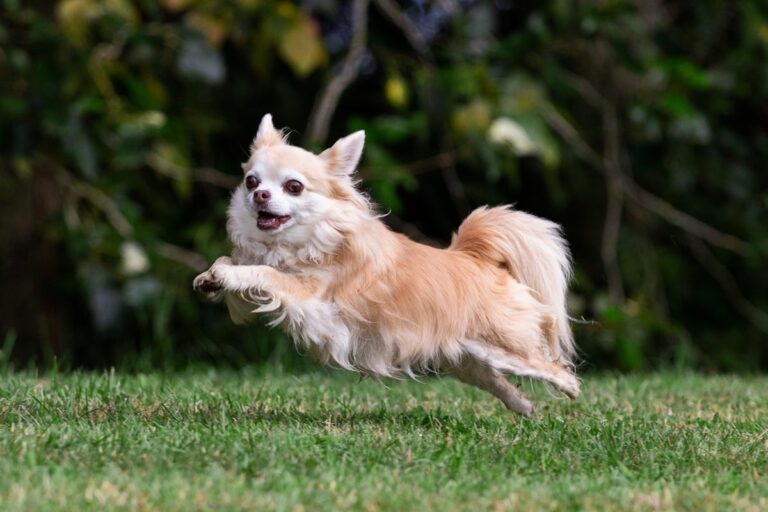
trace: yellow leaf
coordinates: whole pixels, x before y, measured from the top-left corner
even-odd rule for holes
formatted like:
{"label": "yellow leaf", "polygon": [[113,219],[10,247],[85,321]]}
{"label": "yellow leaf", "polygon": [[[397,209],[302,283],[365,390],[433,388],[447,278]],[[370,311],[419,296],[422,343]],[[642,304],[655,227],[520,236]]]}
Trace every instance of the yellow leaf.
{"label": "yellow leaf", "polygon": [[768,44],[768,23],[759,23],[756,30],[758,37],[763,44]]}
{"label": "yellow leaf", "polygon": [[109,14],[120,18],[134,25],[139,19],[136,9],[130,0],[104,0],[98,3],[102,6],[103,12],[100,14],[105,15]]}
{"label": "yellow leaf", "polygon": [[287,1],[282,1],[277,3],[275,7],[275,12],[280,16],[287,19],[293,19],[298,17],[299,12],[296,5],[294,3]]}
{"label": "yellow leaf", "polygon": [[57,15],[58,21],[64,32],[72,41],[78,44],[84,44],[88,26],[103,16],[114,16],[133,25],[138,19],[138,14],[132,4],[127,0],[65,0],[57,5]]}
{"label": "yellow leaf", "polygon": [[469,103],[458,108],[454,112],[452,116],[452,125],[454,130],[459,134],[476,131],[485,131],[491,122],[491,107],[488,102],[482,99],[474,99]]}
{"label": "yellow leaf", "polygon": [[405,82],[398,76],[393,76],[388,78],[385,84],[385,95],[390,104],[396,107],[403,107],[407,104],[408,98],[408,91]]}
{"label": "yellow leaf", "polygon": [[88,12],[91,7],[92,2],[88,0],[65,0],[57,5],[57,15],[58,21],[64,32],[71,41],[81,44],[84,42],[85,34],[87,27],[87,20]]}
{"label": "yellow leaf", "polygon": [[25,181],[31,177],[32,173],[32,167],[31,163],[29,159],[25,157],[20,155],[16,155],[12,160],[12,165],[18,177]]}
{"label": "yellow leaf", "polygon": [[199,30],[214,47],[220,47],[228,33],[230,28],[230,23],[225,19],[201,12],[193,11],[188,14],[185,18],[186,22],[191,26]]}
{"label": "yellow leaf", "polygon": [[282,37],[279,47],[279,54],[292,68],[295,73],[300,76],[306,76],[326,62],[327,58],[326,52],[318,33],[318,29],[315,23],[305,16],[300,16],[296,22]]}
{"label": "yellow leaf", "polygon": [[169,11],[174,12],[180,11],[188,7],[196,1],[194,0],[161,0],[161,3],[165,9]]}
{"label": "yellow leaf", "polygon": [[237,0],[237,5],[245,9],[253,9],[257,7],[261,4],[261,0]]}

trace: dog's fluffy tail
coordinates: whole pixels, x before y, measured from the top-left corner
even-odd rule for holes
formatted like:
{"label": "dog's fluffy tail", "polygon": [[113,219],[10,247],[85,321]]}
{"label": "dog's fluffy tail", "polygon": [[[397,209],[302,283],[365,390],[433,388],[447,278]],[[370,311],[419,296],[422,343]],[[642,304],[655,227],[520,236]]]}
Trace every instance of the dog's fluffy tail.
{"label": "dog's fluffy tail", "polygon": [[508,207],[482,207],[473,211],[464,221],[453,238],[450,249],[469,253],[478,258],[491,261],[505,268],[518,281],[532,289],[541,303],[551,308],[554,317],[548,338],[550,355],[553,359],[572,366],[576,350],[566,308],[566,300],[568,285],[571,275],[571,261],[569,249],[558,224]]}

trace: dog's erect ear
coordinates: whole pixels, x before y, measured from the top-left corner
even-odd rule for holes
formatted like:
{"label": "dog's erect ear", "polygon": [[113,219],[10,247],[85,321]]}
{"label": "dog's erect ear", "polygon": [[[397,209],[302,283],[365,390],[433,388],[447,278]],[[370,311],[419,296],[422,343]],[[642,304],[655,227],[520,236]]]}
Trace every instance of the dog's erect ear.
{"label": "dog's erect ear", "polygon": [[347,176],[352,174],[355,170],[362,154],[365,138],[365,131],[358,131],[340,139],[331,147],[322,152],[319,156],[326,160],[328,167],[334,175],[341,176]]}
{"label": "dog's erect ear", "polygon": [[283,141],[283,133],[274,127],[271,114],[265,114],[261,121],[256,135],[251,146],[251,151],[254,151],[263,147],[281,144]]}

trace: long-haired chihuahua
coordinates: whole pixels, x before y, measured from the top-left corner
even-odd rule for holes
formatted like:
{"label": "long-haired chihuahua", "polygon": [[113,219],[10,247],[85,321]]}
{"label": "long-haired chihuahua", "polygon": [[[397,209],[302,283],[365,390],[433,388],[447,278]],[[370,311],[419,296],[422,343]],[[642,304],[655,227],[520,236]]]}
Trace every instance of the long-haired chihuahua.
{"label": "long-haired chihuahua", "polygon": [[355,171],[363,150],[365,134],[361,131],[348,135],[318,155],[288,144],[283,132],[275,128],[269,113],[261,121],[248,161],[243,164],[244,178],[231,197],[227,227],[234,248],[231,257],[222,257],[194,280],[194,289],[212,300],[224,300],[235,323],[245,323],[259,314],[269,314],[270,325],[283,327],[301,348],[323,363],[379,377],[413,376],[427,371],[446,374],[490,392],[514,412],[531,417],[534,405],[507,379],[511,374],[545,381],[572,399],[579,395],[580,383],[574,372],[575,347],[565,303],[571,269],[569,250],[557,224],[506,206],[476,209],[463,221],[447,249],[425,246],[387,228],[367,197],[356,188]]}

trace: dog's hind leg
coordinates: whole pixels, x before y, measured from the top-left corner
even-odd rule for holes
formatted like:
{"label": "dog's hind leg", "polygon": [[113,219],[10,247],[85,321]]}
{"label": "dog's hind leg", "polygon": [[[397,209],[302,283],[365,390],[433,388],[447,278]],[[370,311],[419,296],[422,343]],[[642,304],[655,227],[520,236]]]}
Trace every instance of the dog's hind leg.
{"label": "dog's hind leg", "polygon": [[550,361],[545,358],[543,354],[528,354],[528,357],[523,357],[513,354],[505,354],[505,360],[515,368],[522,368],[523,370],[510,372],[520,376],[527,376],[548,382],[571,399],[576,399],[580,393],[580,381],[567,367],[557,362]]}
{"label": "dog's hind leg", "polygon": [[463,361],[450,370],[451,375],[463,382],[480,388],[492,394],[502,401],[507,408],[526,417],[534,417],[534,406],[516,387],[506,380],[504,376],[499,374],[483,363],[471,357],[465,357]]}
{"label": "dog's hind leg", "polygon": [[535,349],[527,351],[527,353],[515,353],[510,350],[492,346],[488,344],[475,342],[467,346],[474,357],[504,375],[512,374],[522,377],[528,377],[544,381],[549,383],[572,399],[578,398],[580,391],[580,383],[578,378],[570,371],[568,367],[558,362],[549,361],[542,352]]}

